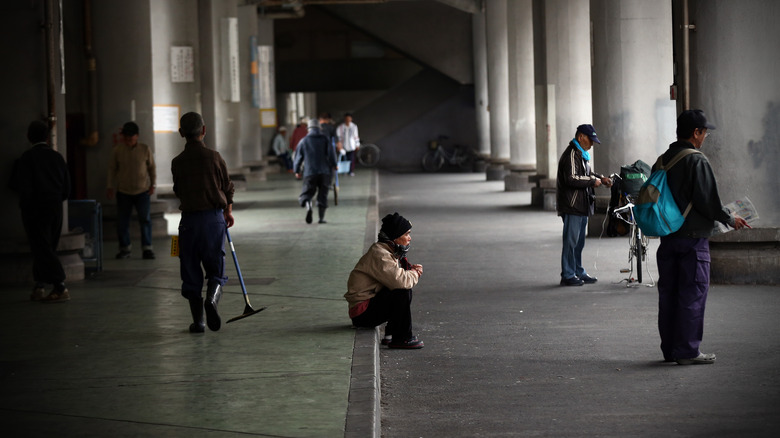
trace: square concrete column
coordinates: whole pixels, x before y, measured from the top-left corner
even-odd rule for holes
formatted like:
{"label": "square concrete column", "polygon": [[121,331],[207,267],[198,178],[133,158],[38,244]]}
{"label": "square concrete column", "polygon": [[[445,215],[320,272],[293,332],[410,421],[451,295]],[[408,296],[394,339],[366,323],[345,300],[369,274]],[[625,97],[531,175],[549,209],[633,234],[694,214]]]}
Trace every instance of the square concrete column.
{"label": "square concrete column", "polygon": [[535,143],[536,133],[534,74],[533,15],[533,0],[515,0],[507,3],[508,36],[509,82],[510,154],[509,174],[505,176],[505,191],[528,191],[532,186],[527,177],[536,171],[536,147]]}
{"label": "square concrete column", "polygon": [[595,169],[600,173],[607,174],[619,171],[621,165],[632,163],[640,159],[652,165],[658,156],[675,140],[676,120],[675,101],[669,99],[669,86],[673,83],[672,10],[670,2],[663,0],[622,1],[618,0],[592,0],[591,5],[591,15],[593,23],[593,103],[594,124],[603,143],[594,148],[599,156],[599,162]]}
{"label": "square concrete column", "polygon": [[489,158],[491,152],[490,141],[490,117],[488,109],[489,102],[488,97],[488,70],[485,16],[485,12],[479,12],[472,15],[473,52],[475,101],[476,123],[478,142],[478,146],[475,151],[483,158]]}
{"label": "square concrete column", "polygon": [[487,170],[487,180],[503,180],[506,171],[505,166],[509,161],[509,118],[508,49],[507,0],[486,0],[485,5],[487,46],[488,74],[488,93],[490,118],[491,164]]}

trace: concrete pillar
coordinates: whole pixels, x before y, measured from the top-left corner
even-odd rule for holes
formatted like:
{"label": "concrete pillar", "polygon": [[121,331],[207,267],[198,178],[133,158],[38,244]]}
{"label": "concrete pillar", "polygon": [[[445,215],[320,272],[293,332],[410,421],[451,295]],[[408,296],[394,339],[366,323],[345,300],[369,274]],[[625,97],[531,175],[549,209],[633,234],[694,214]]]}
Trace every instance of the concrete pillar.
{"label": "concrete pillar", "polygon": [[640,159],[651,165],[675,138],[676,120],[675,102],[669,98],[669,87],[673,81],[672,28],[672,10],[670,2],[663,0],[591,0],[591,18],[593,22],[593,123],[603,143],[594,147],[599,159],[596,171],[606,175],[619,171],[620,166],[632,163]]}
{"label": "concrete pillar", "polygon": [[509,161],[509,115],[508,50],[507,0],[486,0],[485,4],[488,70],[488,94],[490,117],[491,164],[487,170],[487,180],[503,180],[505,175],[505,166]]}
{"label": "concrete pillar", "polygon": [[535,116],[533,18],[533,0],[516,0],[507,3],[508,35],[509,112],[510,124],[510,172],[505,179],[505,190],[510,191],[526,191],[532,189],[527,177],[536,171]]}
{"label": "concrete pillar", "polygon": [[488,71],[487,48],[485,22],[485,12],[479,12],[472,15],[472,25],[473,41],[475,105],[476,119],[476,125],[478,140],[476,151],[481,157],[489,158],[491,152],[490,141],[490,115],[488,111]]}
{"label": "concrete pillar", "polygon": [[208,146],[219,151],[231,173],[240,171],[242,163],[239,139],[241,112],[240,102],[231,101],[231,83],[228,73],[229,45],[226,41],[225,19],[238,17],[237,0],[220,1],[214,0],[198,1],[200,46],[201,50],[200,57],[202,104],[202,111],[207,131],[204,141]]}
{"label": "concrete pillar", "polygon": [[[554,86],[554,104],[555,116],[553,120],[549,120],[550,128],[554,130],[557,141],[556,158],[560,156],[574,135],[577,125],[592,122],[591,63],[589,0],[546,0],[545,5],[545,16],[546,64],[547,84]],[[598,132],[600,126],[594,126]]]}
{"label": "concrete pillar", "polygon": [[[769,0],[755,0],[747,2],[689,0],[691,22],[696,24],[696,31],[690,33],[691,97],[691,108],[703,109],[717,129],[711,132],[702,149],[713,167],[722,201],[728,203],[742,196],[748,196],[758,210],[760,220],[754,227],[776,227],[780,225],[780,199],[777,188],[777,170],[780,165],[780,79],[778,73],[777,49],[780,45],[780,28],[775,24],[780,14],[780,2]],[[676,49],[677,65],[681,63],[681,51]]]}
{"label": "concrete pillar", "polygon": [[[253,101],[254,88],[258,85],[253,84],[254,76],[247,74],[241,74],[241,100],[239,104],[240,120],[239,144],[241,161],[241,166],[250,166],[258,164],[263,156],[261,140],[261,129],[259,117],[259,109]],[[256,5],[251,5],[238,6],[239,32],[239,48],[241,72],[252,71],[251,60],[256,56],[258,41],[257,42],[258,29],[257,10]]]}

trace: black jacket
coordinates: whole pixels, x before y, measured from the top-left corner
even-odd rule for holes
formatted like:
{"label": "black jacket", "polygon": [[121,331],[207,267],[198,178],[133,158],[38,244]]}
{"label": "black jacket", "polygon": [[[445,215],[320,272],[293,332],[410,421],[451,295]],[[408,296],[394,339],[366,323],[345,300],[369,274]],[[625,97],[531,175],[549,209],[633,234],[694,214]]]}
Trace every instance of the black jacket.
{"label": "black jacket", "polygon": [[37,205],[44,203],[61,203],[68,198],[70,190],[70,179],[67,165],[61,154],[45,143],[39,143],[26,150],[15,163],[9,185],[11,189],[20,194],[20,207],[25,208],[33,208]]}
{"label": "black jacket", "polygon": [[321,174],[329,175],[337,166],[335,150],[329,143],[328,138],[322,134],[320,128],[314,127],[309,129],[309,133],[299,143],[296,149],[296,155],[294,163],[294,168],[295,172],[300,174],[303,169],[303,177],[306,177]]}
{"label": "black jacket", "polygon": [[572,140],[562,155],[558,163],[556,204],[558,215],[571,214],[585,216],[590,216],[594,214],[595,197],[594,188],[597,178],[591,171],[588,161],[584,160],[581,153]]}
{"label": "black jacket", "polygon": [[[667,183],[680,211],[684,212],[691,200],[693,201],[692,208],[681,228],[669,236],[700,238],[712,236],[716,226],[715,221],[734,226],[734,217],[723,207],[718,193],[717,184],[711,167],[705,155],[700,153],[689,155],[683,158],[667,172]],[[664,165],[670,161],[681,151],[687,148],[695,148],[689,141],[681,140],[671,144],[668,150],[662,155]],[[653,171],[657,170],[654,164]]]}

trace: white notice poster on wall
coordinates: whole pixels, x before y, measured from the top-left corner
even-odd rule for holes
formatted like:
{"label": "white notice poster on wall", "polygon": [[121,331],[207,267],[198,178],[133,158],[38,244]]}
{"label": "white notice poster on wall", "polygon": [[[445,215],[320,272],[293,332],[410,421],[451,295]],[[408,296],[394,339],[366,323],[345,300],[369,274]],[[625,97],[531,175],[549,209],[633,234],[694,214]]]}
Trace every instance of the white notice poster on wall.
{"label": "white notice poster on wall", "polygon": [[157,133],[164,133],[177,132],[179,128],[179,121],[180,109],[179,105],[153,105],[153,130]]}
{"label": "white notice poster on wall", "polygon": [[174,83],[179,83],[194,82],[194,72],[193,49],[192,47],[175,47],[171,47],[171,81]]}
{"label": "white notice poster on wall", "polygon": [[257,58],[259,86],[259,97],[260,103],[259,107],[262,109],[271,109],[275,108],[275,82],[273,56],[273,46],[264,46],[262,45],[257,47]]}
{"label": "white notice poster on wall", "polygon": [[222,70],[222,93],[225,100],[231,102],[240,102],[240,84],[239,58],[238,35],[238,19],[234,17],[230,17],[221,19],[221,48],[222,60],[221,64]]}

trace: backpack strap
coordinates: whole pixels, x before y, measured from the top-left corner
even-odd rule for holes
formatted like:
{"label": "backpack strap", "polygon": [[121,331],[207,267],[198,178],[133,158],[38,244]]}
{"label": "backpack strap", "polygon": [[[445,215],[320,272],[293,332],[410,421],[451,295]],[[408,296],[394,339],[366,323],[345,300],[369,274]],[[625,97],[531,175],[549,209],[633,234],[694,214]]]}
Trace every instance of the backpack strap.
{"label": "backpack strap", "polygon": [[686,156],[693,154],[700,154],[701,152],[695,149],[686,148],[673,157],[671,161],[664,166],[662,163],[662,155],[659,159],[659,164],[662,164],[659,168],[667,171],[683,158]]}
{"label": "backpack strap", "polygon": [[[659,156],[656,165],[656,169],[668,171],[672,167],[676,164],[683,158],[689,155],[696,154],[700,154],[701,152],[695,149],[686,148],[673,157],[670,161],[665,167],[663,164],[663,155]],[[692,200],[691,200],[682,214],[683,217],[687,217],[687,216],[692,208]]]}

